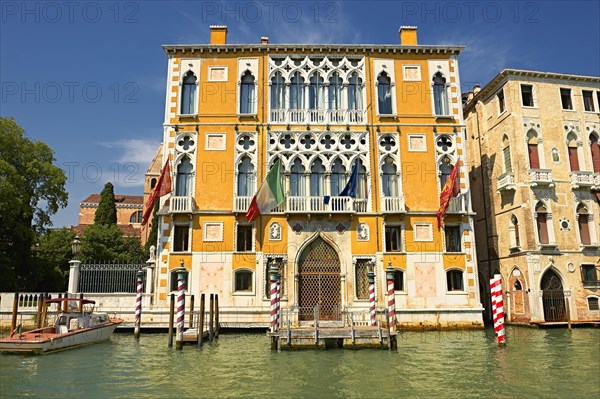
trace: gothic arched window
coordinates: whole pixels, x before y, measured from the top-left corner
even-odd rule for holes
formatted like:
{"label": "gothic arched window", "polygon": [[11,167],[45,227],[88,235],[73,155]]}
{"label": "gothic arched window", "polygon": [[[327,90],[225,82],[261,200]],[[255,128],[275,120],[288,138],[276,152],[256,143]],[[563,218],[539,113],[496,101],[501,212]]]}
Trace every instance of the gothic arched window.
{"label": "gothic arched window", "polygon": [[446,80],[441,73],[437,72],[434,76],[433,81],[434,107],[436,115],[449,115],[448,106],[448,98],[446,86]]}
{"label": "gothic arched window", "polygon": [[256,97],[255,88],[255,79],[253,75],[248,71],[241,77],[240,100],[240,114],[256,114],[255,101]]}
{"label": "gothic arched window", "polygon": [[180,163],[177,168],[176,185],[176,196],[191,196],[193,192],[192,184],[193,182],[193,167],[191,162],[189,158],[185,157]]}
{"label": "gothic arched window", "polygon": [[192,114],[196,113],[195,108],[196,110],[195,102],[196,104],[196,85],[197,79],[195,75],[190,71],[184,76],[182,85],[181,94],[181,106],[180,111],[182,115]]}

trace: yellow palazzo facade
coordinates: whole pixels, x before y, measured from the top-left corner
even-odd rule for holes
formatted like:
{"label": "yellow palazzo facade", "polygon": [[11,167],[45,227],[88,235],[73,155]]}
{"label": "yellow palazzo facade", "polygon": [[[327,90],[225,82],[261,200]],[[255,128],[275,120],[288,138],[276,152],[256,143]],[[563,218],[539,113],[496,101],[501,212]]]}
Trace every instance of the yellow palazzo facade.
{"label": "yellow palazzo facade", "polygon": [[[322,318],[337,318],[347,312],[369,309],[367,271],[373,267],[378,308],[386,304],[385,267],[394,267],[396,308],[400,325],[424,327],[481,327],[482,320],[468,179],[458,64],[459,46],[418,45],[416,27],[401,27],[399,45],[270,44],[265,36],[256,44],[227,44],[227,27],[211,26],[210,44],[162,46],[169,60],[162,159],[171,163],[173,191],[161,199],[157,265],[155,269],[155,300],[165,304],[176,285],[176,275],[171,271],[182,263],[188,271],[187,293],[219,294],[221,322],[231,326],[266,325],[269,319],[268,266],[276,264],[282,275],[281,306],[310,314],[317,305]],[[279,207],[248,222],[245,215],[252,198],[276,159],[281,160],[285,200]],[[441,188],[456,161],[460,162],[461,194],[452,199],[444,226],[438,230],[436,216]],[[359,185],[355,198],[339,196],[356,164]]]}

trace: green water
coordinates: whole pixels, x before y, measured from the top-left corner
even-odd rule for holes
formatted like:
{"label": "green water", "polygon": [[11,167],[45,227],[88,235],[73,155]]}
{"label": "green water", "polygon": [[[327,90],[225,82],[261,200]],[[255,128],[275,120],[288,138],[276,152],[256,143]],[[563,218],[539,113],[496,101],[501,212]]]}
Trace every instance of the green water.
{"label": "green water", "polygon": [[0,355],[0,397],[5,398],[21,397],[54,398],[149,398],[153,397],[250,398],[557,398],[600,398],[600,329],[576,329],[570,332],[565,329],[542,330],[522,328],[507,328],[508,346],[500,348],[496,345],[492,331],[405,333],[400,338],[397,352],[374,350],[340,350],[289,352],[271,352],[268,338],[261,334],[223,334],[216,342],[206,343],[200,351],[194,346],[185,346],[183,352],[166,348],[167,337],[163,334],[143,335],[138,343],[128,334],[115,334],[110,341],[81,348],[42,356]]}

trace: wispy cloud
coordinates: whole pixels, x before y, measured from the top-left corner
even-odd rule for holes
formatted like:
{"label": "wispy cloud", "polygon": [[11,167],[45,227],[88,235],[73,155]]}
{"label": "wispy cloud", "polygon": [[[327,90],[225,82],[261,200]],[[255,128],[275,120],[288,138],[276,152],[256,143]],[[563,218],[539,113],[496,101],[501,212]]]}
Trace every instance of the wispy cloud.
{"label": "wispy cloud", "polygon": [[437,44],[444,45],[463,45],[466,47],[463,51],[460,56],[461,83],[463,91],[472,89],[473,84],[485,84],[503,69],[512,66],[512,62],[515,57],[513,41],[500,38],[492,32],[492,33],[479,32],[477,36],[473,35],[468,32],[459,32],[441,39]]}
{"label": "wispy cloud", "polygon": [[155,155],[160,143],[145,139],[123,139],[118,141],[101,143],[105,148],[113,149],[117,151],[115,162],[119,164],[120,178],[114,182],[115,186],[125,187],[140,186],[144,185],[144,180],[145,174],[151,162]]}
{"label": "wispy cloud", "polygon": [[345,3],[341,1],[311,2],[286,1],[280,2],[258,1],[222,1],[201,2],[201,6],[177,3],[182,7],[177,11],[185,23],[180,25],[186,29],[175,33],[175,39],[180,43],[196,44],[208,41],[208,25],[219,24],[227,25],[229,30],[228,43],[259,43],[260,36],[269,36],[271,43],[291,44],[298,43],[306,44],[329,43],[357,43],[362,41],[362,34],[356,23],[351,23],[349,14],[344,9]]}

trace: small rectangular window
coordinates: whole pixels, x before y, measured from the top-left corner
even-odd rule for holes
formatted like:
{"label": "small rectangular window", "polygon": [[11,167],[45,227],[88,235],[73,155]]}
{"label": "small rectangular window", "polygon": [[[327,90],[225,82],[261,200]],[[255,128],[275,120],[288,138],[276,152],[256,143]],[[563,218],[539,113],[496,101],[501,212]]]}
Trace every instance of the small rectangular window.
{"label": "small rectangular window", "polygon": [[590,311],[595,311],[600,310],[599,303],[599,298],[597,297],[589,297],[588,300],[588,307]]}
{"label": "small rectangular window", "polygon": [[173,250],[175,252],[185,252],[189,251],[189,226],[178,226],[174,226]]}
{"label": "small rectangular window", "polygon": [[447,290],[450,291],[462,291],[464,290],[463,285],[463,272],[459,270],[451,270],[446,273],[447,275]]}
{"label": "small rectangular window", "polygon": [[235,272],[235,292],[252,292],[252,280],[253,272],[246,270],[240,270]]}
{"label": "small rectangular window", "polygon": [[252,226],[248,225],[237,225],[237,231],[236,250],[239,252],[252,252],[253,248]]}
{"label": "small rectangular window", "polygon": [[401,245],[401,226],[390,226],[385,228],[386,252],[399,252],[402,250]]}
{"label": "small rectangular window", "polygon": [[593,92],[591,91],[587,91],[583,90],[582,93],[583,98],[584,110],[590,112],[594,112],[595,110],[593,96]]}
{"label": "small rectangular window", "polygon": [[582,277],[582,281],[584,285],[592,284],[596,284],[598,281],[597,275],[597,271],[595,265],[582,265],[581,268]]}
{"label": "small rectangular window", "polygon": [[403,272],[399,270],[395,270],[394,273],[394,290],[397,291],[404,291],[403,286]]}
{"label": "small rectangular window", "polygon": [[460,226],[446,226],[444,230],[445,232],[445,236],[446,252],[461,252],[461,231]]}
{"label": "small rectangular window", "polygon": [[497,94],[499,107],[499,113],[502,114],[505,110],[505,100],[503,90],[502,88]]}
{"label": "small rectangular window", "polygon": [[571,98],[571,89],[565,88],[561,88],[560,91],[562,109],[567,110],[572,110],[573,108]]}
{"label": "small rectangular window", "polygon": [[523,106],[529,107],[533,107],[534,105],[533,92],[533,86],[531,85],[521,85],[521,89],[522,99]]}

